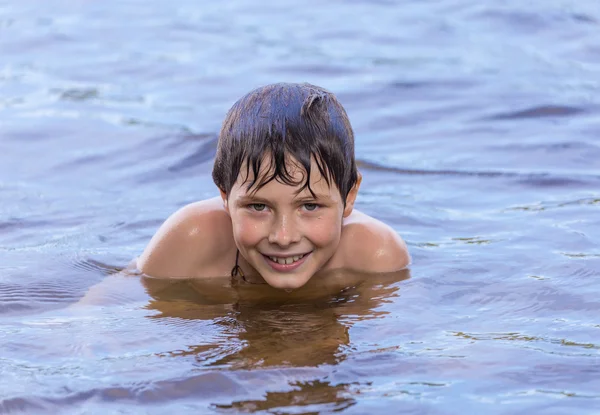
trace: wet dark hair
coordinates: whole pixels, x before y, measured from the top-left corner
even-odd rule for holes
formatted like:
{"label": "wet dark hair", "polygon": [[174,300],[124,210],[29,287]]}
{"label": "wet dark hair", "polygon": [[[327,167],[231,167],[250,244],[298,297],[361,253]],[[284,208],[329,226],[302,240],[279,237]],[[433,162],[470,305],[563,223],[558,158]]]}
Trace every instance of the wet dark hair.
{"label": "wet dark hair", "polygon": [[[329,186],[334,182],[345,201],[348,194],[357,181],[357,171],[354,154],[354,135],[346,112],[335,96],[325,89],[309,84],[278,83],[262,87],[252,91],[236,102],[227,114],[221,129],[212,175],[215,183],[224,193],[229,194],[245,162],[249,190],[255,185],[255,191],[275,179],[289,185],[300,184],[293,176],[288,163],[294,162],[307,173],[303,176],[304,183],[300,191],[307,188],[314,197],[310,184],[311,159],[315,160],[319,171]],[[268,174],[259,177],[263,160],[269,160]],[[253,174],[253,179],[248,181],[250,170]]]}

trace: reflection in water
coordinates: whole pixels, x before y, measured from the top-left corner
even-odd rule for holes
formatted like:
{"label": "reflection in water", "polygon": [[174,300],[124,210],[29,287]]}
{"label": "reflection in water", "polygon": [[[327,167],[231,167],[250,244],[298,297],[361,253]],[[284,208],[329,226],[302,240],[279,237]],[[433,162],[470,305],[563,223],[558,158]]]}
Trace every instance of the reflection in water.
{"label": "reflection in water", "polygon": [[[339,289],[341,285],[316,283],[310,284],[297,291],[286,293],[266,285],[232,285],[228,279],[166,281],[150,278],[143,278],[144,285],[152,298],[145,308],[158,311],[149,318],[159,319],[166,324],[177,325],[180,320],[208,320],[220,329],[221,334],[215,344],[188,345],[186,350],[175,351],[172,355],[196,356],[196,360],[201,367],[223,367],[241,369],[276,366],[292,367],[315,366],[340,363],[345,357],[343,346],[348,346],[350,342],[348,330],[352,322],[376,317],[386,313],[377,309],[383,302],[395,296],[399,287],[396,283],[409,278],[409,271],[405,270],[392,274],[363,276],[353,275],[350,279],[354,284]],[[341,282],[341,274],[332,277]]]}
{"label": "reflection in water", "polygon": [[329,382],[315,381],[297,382],[290,384],[294,389],[287,392],[267,392],[264,400],[256,400],[236,401],[230,404],[224,404],[214,405],[212,407],[221,411],[243,412],[269,411],[286,409],[286,413],[292,408],[297,406],[320,405],[318,411],[310,412],[302,412],[307,414],[312,413],[317,414],[325,410],[333,412],[341,411],[355,404],[355,400],[349,396],[349,385],[343,384],[333,386]]}
{"label": "reflection in water", "polygon": [[[150,278],[95,261],[77,261],[76,268],[104,276],[102,282],[91,287],[83,299],[67,308],[25,318],[13,326],[21,335],[44,339],[38,347],[28,349],[33,357],[29,363],[40,376],[51,376],[58,371],[70,373],[74,381],[59,394],[19,386],[0,399],[0,412],[17,402],[23,410],[32,411],[38,408],[58,413],[66,407],[128,402],[138,406],[178,404],[193,399],[199,407],[228,412],[272,410],[292,406],[300,407],[302,412],[344,409],[356,403],[356,391],[366,382],[338,373],[345,370],[340,366],[355,351],[356,341],[351,339],[351,328],[357,322],[384,317],[390,310],[385,305],[398,296],[401,282],[410,277],[408,269],[392,274],[362,275],[337,272],[312,282],[301,289],[289,293],[264,285],[234,283],[228,278],[177,280],[165,280]],[[8,367],[0,381],[4,393],[13,383],[10,379],[23,370],[17,365]],[[23,353],[22,343],[1,344],[3,359]],[[100,383],[88,376],[89,367],[112,376],[108,382]],[[56,336],[57,329],[69,332],[69,336]]]}

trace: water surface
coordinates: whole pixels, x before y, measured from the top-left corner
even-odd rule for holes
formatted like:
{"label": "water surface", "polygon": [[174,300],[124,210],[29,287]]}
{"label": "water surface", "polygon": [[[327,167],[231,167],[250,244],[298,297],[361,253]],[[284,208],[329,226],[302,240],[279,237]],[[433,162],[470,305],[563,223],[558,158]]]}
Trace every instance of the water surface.
{"label": "water surface", "polygon": [[[270,5],[246,2],[72,1],[0,1],[0,413],[186,413],[382,413],[593,414],[600,408],[600,245],[600,115],[600,11],[596,1],[477,2],[472,0],[284,2]],[[165,217],[186,203],[217,195],[209,173],[220,123],[231,103],[254,87],[277,81],[309,81],[334,91],[346,107],[356,132],[357,156],[364,179],[356,207],[390,224],[406,239],[414,259],[410,272],[355,286],[311,300],[302,297],[263,301],[260,287],[206,299],[186,280],[160,287],[155,280],[118,274],[143,248]],[[102,305],[73,306],[93,286],[101,291]]]}

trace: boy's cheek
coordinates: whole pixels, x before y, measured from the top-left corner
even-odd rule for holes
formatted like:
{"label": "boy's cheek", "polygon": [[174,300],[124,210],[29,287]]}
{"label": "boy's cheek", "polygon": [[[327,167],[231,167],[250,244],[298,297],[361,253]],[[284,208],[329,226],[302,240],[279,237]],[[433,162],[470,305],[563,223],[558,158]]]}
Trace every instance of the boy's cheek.
{"label": "boy's cheek", "polygon": [[318,220],[311,223],[306,229],[306,233],[321,241],[328,242],[335,239],[339,239],[341,232],[342,225],[341,220],[334,218],[328,217],[330,218],[318,218]]}
{"label": "boy's cheek", "polygon": [[255,223],[254,221],[240,220],[238,223],[234,224],[234,232],[238,241],[245,244],[251,244],[256,243],[261,240],[264,236],[262,227],[260,223]]}

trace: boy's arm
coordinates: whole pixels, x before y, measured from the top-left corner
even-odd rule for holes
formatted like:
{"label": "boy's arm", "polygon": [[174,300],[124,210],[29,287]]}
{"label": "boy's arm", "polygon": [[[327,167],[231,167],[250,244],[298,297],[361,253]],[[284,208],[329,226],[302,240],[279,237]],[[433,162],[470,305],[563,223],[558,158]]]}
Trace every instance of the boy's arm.
{"label": "boy's arm", "polygon": [[219,231],[218,227],[223,225],[222,217],[225,213],[216,209],[207,200],[187,205],[176,212],[166,220],[153,237],[137,261],[138,269],[145,274],[156,278],[195,277],[199,269],[208,266],[220,252],[222,235],[223,230]]}

